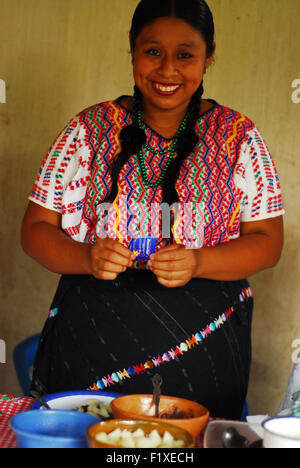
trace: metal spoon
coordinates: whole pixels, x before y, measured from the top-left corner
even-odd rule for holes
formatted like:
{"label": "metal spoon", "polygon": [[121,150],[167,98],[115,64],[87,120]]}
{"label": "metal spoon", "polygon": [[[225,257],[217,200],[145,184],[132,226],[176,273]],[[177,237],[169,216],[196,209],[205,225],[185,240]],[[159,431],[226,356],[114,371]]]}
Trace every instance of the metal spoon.
{"label": "metal spoon", "polygon": [[236,429],[232,427],[229,427],[223,432],[222,437],[222,442],[223,448],[248,448],[249,444],[249,441],[244,437],[240,435]]}
{"label": "metal spoon", "polygon": [[34,391],[30,391],[31,395],[35,398],[41,403],[43,407],[47,409],[51,409],[50,407],[47,403],[38,392]]}
{"label": "metal spoon", "polygon": [[159,374],[155,374],[153,378],[152,377],[153,388],[153,392],[155,407],[155,417],[159,417],[159,411],[160,393],[161,393],[160,388],[162,384],[162,378]]}

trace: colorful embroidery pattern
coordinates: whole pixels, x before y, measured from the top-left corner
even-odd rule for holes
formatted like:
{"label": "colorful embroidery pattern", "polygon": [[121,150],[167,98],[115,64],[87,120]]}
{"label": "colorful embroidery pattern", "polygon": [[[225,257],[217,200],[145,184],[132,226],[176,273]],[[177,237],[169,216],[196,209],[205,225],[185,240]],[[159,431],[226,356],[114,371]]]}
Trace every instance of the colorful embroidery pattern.
{"label": "colorful embroidery pattern", "polygon": [[53,308],[55,309],[52,309],[49,311],[48,318],[53,318],[57,316],[58,312],[58,308]]}
{"label": "colorful embroidery pattern", "polygon": [[[156,368],[178,359],[189,351],[197,346],[219,329],[228,321],[234,312],[234,307],[227,310],[204,329],[193,334],[184,341],[165,352],[157,356],[147,360],[143,363],[131,365],[130,367],[119,370],[105,376],[95,382],[89,389],[97,391],[102,390],[124,380],[132,378],[147,371],[147,370]],[[250,288],[246,290],[249,298],[252,293]]]}
{"label": "colorful embroidery pattern", "polygon": [[[226,310],[226,311],[200,331],[198,331],[185,339],[185,340],[165,352],[161,353],[157,356],[140,363],[131,365],[129,367],[122,370],[118,370],[99,379],[90,386],[89,390],[99,391],[114,385],[121,381],[135,377],[148,371],[159,367],[175,360],[177,360],[191,350],[200,345],[203,341],[212,336],[212,335],[229,321],[235,311],[233,306]],[[243,303],[253,297],[253,292],[251,286],[242,290],[239,296],[240,302]]]}
{"label": "colorful embroidery pattern", "polygon": [[251,287],[250,287],[243,289],[243,290],[240,295],[240,301],[243,302],[248,299],[248,298],[253,297],[253,292]]}
{"label": "colorful embroidery pattern", "polygon": [[[131,123],[131,114],[116,101],[108,101],[88,108],[71,120],[53,144],[43,162],[29,198],[47,208],[62,213],[62,227],[75,241],[95,243],[100,231],[129,247],[131,239],[153,235],[157,238],[157,250],[167,245],[158,223],[153,232],[149,233],[149,214],[154,204],[160,205],[162,200],[162,188],[144,187],[141,172],[136,155],[132,155],[120,173],[118,197],[110,209],[108,218],[99,208],[111,187],[110,171],[113,160],[121,150],[119,135],[122,128]],[[213,108],[199,119],[196,129],[199,136],[199,144],[183,164],[176,185],[181,206],[192,204],[194,214],[186,218],[187,222],[194,218],[201,229],[196,235],[198,247],[219,245],[239,236],[241,221],[251,221],[280,215],[284,213],[278,176],[268,149],[255,125],[245,116],[229,108],[216,104]],[[150,182],[155,181],[159,176],[169,156],[150,152],[144,159]],[[167,141],[146,125],[147,141],[154,150],[163,150],[169,145]],[[187,241],[184,235],[175,237],[184,245]],[[199,213],[196,206],[202,207]],[[123,215],[126,210],[125,222]]]}

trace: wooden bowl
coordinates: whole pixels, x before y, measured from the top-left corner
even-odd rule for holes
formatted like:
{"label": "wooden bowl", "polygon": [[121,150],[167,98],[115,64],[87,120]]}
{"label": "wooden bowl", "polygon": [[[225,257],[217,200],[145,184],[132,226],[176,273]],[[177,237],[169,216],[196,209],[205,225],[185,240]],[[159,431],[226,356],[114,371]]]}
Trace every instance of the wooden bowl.
{"label": "wooden bowl", "polygon": [[184,444],[183,448],[193,448],[195,445],[195,438],[188,432],[180,428],[167,423],[144,421],[111,419],[113,420],[103,421],[95,424],[88,428],[87,433],[88,444],[90,448],[124,448],[124,446],[111,444],[99,441],[96,437],[98,433],[104,432],[108,434],[118,428],[122,430],[126,429],[133,432],[138,429],[142,429],[145,434],[150,434],[155,428],[162,438],[164,434],[167,431],[173,436],[175,440],[182,440]]}
{"label": "wooden bowl", "polygon": [[[181,398],[161,395],[159,407],[159,418],[155,417],[155,406],[152,394],[137,394],[135,395],[125,395],[112,400],[111,404],[113,415],[116,419],[135,420],[143,420],[155,422],[171,424],[187,431],[196,438],[203,430],[209,420],[209,411],[202,405],[193,401]],[[173,416],[177,413],[185,413],[188,417],[182,418]],[[168,418],[162,417],[169,414]]]}

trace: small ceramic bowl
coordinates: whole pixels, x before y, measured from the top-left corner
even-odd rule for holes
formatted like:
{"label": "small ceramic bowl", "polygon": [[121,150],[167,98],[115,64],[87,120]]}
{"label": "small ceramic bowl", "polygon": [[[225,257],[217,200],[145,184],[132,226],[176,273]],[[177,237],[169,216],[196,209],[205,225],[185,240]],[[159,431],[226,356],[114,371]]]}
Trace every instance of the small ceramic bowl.
{"label": "small ceramic bowl", "polygon": [[[145,435],[149,435],[152,431],[156,430],[162,438],[167,431],[177,441],[181,440],[185,444],[180,448],[193,448],[195,445],[195,438],[188,432],[180,428],[167,423],[146,421],[122,420],[115,419],[96,423],[87,430],[88,444],[90,448],[123,448],[125,447],[117,444],[104,442],[97,440],[97,434],[104,432],[108,434],[117,429],[133,432],[139,429],[142,429]],[[139,448],[145,448],[144,446]]]}
{"label": "small ceramic bowl", "polygon": [[[249,424],[245,422],[225,420],[224,421],[220,420],[221,421],[210,421],[205,429],[203,443],[203,447],[208,449],[223,448],[222,437],[224,431],[229,428],[233,428],[238,431],[239,434],[244,437],[249,441],[249,445],[259,440],[260,436],[251,428]],[[256,425],[257,431],[261,432],[263,428],[259,425]]]}
{"label": "small ceramic bowl", "polygon": [[44,411],[29,410],[13,416],[10,422],[10,427],[15,433],[18,448],[87,448],[86,432],[88,428],[96,423],[99,419],[91,415],[75,411],[63,410],[42,410]]}
{"label": "small ceramic bowl", "polygon": [[141,394],[135,395],[127,395],[116,398],[111,403],[113,415],[116,419],[137,420],[143,420],[170,424],[181,428],[187,431],[196,438],[204,429],[209,419],[209,411],[203,406],[195,402],[181,398],[161,395],[159,406],[159,418],[155,417],[155,404],[153,399],[153,395]]}
{"label": "small ceramic bowl", "polygon": [[[99,400],[100,403],[106,404],[110,403],[114,398],[121,396],[121,394],[117,393],[101,391],[82,390],[74,391],[70,391],[60,392],[43,396],[43,398],[49,405],[51,409],[75,410],[81,406],[86,405],[89,400]],[[42,405],[39,401],[35,400],[31,406],[31,409],[42,409]]]}

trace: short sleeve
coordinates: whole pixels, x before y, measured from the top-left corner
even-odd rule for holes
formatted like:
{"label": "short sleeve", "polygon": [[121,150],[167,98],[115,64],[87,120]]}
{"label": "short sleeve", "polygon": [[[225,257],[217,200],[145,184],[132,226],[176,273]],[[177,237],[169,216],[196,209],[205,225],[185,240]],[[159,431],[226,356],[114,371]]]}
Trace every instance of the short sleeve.
{"label": "short sleeve", "polygon": [[34,183],[28,199],[48,209],[62,213],[62,199],[64,191],[70,181],[74,176],[78,169],[78,159],[76,156],[76,150],[78,143],[78,136],[80,128],[80,120],[78,115],[68,123],[60,133],[50,148],[45,157],[38,172],[36,179]]}
{"label": "short sleeve", "polygon": [[283,215],[284,212],[281,189],[278,174],[274,162],[266,145],[258,129],[254,126],[247,134],[243,143],[241,144],[238,157],[234,172],[234,181],[239,196],[241,213],[241,222],[256,221],[278,216]]}

